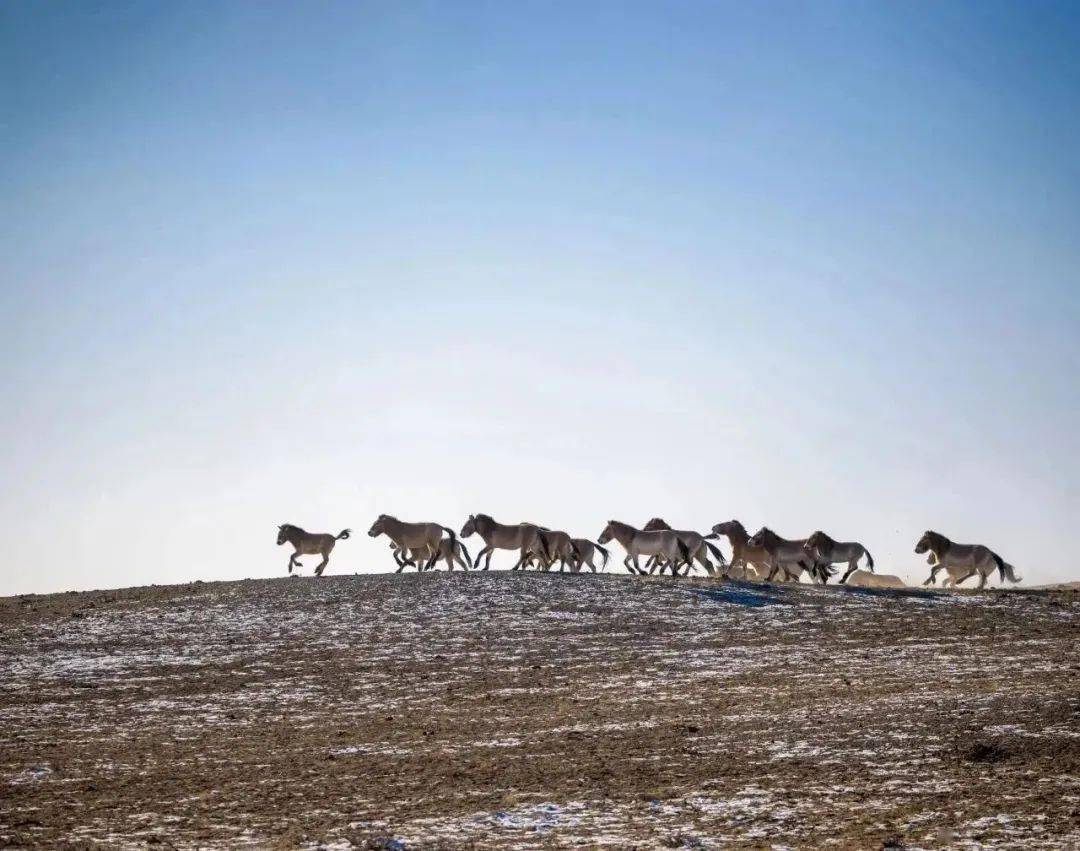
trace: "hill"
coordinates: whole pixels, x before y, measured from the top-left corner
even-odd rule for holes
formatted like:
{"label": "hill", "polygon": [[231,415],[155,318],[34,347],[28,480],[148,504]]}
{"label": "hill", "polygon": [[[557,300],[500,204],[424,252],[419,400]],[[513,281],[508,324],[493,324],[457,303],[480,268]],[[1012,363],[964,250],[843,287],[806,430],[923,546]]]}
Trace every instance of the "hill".
{"label": "hill", "polygon": [[818,846],[831,839],[841,847],[1030,844],[1046,848],[1080,845],[1080,692],[1080,597],[1075,592],[895,593],[612,576],[489,573],[258,580],[0,599],[1,841],[14,844],[98,843],[217,847],[522,848],[604,844],[616,847]]}

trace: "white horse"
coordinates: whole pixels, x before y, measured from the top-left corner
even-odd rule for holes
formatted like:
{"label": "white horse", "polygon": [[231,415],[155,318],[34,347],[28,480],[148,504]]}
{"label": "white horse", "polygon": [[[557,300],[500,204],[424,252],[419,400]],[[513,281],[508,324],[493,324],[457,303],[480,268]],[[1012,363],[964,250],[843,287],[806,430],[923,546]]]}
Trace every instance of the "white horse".
{"label": "white horse", "polygon": [[958,585],[974,575],[979,574],[979,589],[984,587],[988,576],[997,568],[1002,584],[1006,580],[1015,583],[1021,581],[1012,565],[1005,563],[1001,557],[983,545],[967,545],[954,543],[941,534],[927,530],[919,540],[915,548],[915,554],[929,553],[928,562],[932,567],[930,575],[923,585],[934,585],[937,572],[943,568],[948,574],[952,585]]}

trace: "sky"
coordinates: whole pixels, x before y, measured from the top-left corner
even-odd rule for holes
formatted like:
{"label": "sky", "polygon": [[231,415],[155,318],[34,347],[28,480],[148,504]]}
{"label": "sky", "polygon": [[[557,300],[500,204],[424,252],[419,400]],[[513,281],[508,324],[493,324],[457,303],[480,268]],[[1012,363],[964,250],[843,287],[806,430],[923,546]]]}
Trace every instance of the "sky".
{"label": "sky", "polygon": [[459,527],[471,511],[596,537],[609,518],[640,524],[659,514],[677,527],[704,529],[729,518],[798,538],[816,529],[867,545],[881,570],[921,582],[928,569],[912,547],[925,528],[996,549],[1030,584],[1080,579],[1071,543],[1080,506],[1080,8],[1072,3],[861,3],[13,2],[0,6],[0,379],[0,535],[6,548],[0,595],[285,575],[288,553],[274,539],[285,521],[315,531],[355,530],[332,554],[330,574],[392,570],[388,541],[364,534],[379,513]]}

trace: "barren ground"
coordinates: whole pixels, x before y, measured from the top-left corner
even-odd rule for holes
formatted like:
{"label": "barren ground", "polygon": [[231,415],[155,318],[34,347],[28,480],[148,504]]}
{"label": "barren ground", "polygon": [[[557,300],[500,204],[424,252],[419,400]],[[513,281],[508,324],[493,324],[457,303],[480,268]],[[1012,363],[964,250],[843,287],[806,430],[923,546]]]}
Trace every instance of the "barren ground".
{"label": "barren ground", "polygon": [[306,578],[146,588],[0,599],[0,844],[421,848],[689,847],[1080,847],[1080,595],[1076,592],[887,593],[621,577],[492,573]]}

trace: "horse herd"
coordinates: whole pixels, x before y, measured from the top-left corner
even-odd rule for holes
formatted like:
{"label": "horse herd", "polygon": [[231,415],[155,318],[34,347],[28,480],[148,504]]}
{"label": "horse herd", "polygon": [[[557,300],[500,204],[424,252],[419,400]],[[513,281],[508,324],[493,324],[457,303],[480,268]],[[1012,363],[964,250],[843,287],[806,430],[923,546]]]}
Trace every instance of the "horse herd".
{"label": "horse herd", "polygon": [[[610,519],[595,541],[532,523],[502,524],[486,514],[470,514],[459,533],[437,523],[403,521],[382,513],[368,531],[369,537],[388,536],[398,573],[411,566],[425,572],[444,560],[449,570],[474,568],[488,570],[495,550],[512,550],[519,554],[513,570],[535,567],[549,572],[557,561],[560,571],[580,572],[586,566],[597,573],[596,556],[601,555],[601,570],[606,568],[610,553],[603,545],[616,540],[626,553],[623,564],[630,573],[641,574],[670,571],[672,575],[688,574],[696,565],[712,576],[759,581],[799,581],[805,572],[812,582],[823,584],[838,571],[832,565],[847,565],[840,582],[870,587],[904,587],[899,577],[874,574],[874,561],[866,547],[857,542],[838,542],[820,530],[803,539],[784,539],[765,526],[751,536],[738,519],[715,524],[708,534],[671,528],[664,520],[655,517],[641,528]],[[939,570],[948,574],[942,586],[957,585],[976,575],[981,589],[996,568],[1002,581],[1020,582],[1013,567],[984,545],[956,544],[937,532],[926,531],[915,546],[915,554],[928,554],[931,573],[924,585],[934,584]],[[336,542],[350,537],[349,528],[336,535],[309,533],[292,524],[281,524],[276,544],[290,543],[295,549],[288,562],[289,573],[300,565],[298,555],[322,555],[322,560],[315,568],[316,577],[323,573]],[[462,539],[477,535],[484,544],[473,561]],[[712,541],[725,536],[733,552],[729,561]]]}

